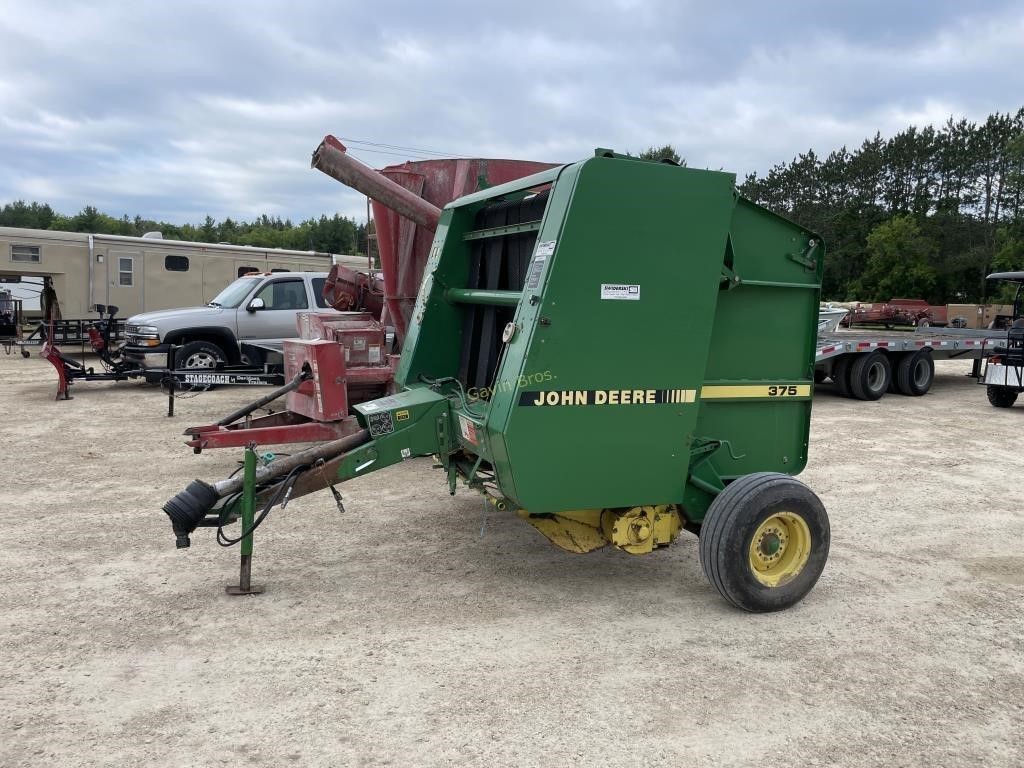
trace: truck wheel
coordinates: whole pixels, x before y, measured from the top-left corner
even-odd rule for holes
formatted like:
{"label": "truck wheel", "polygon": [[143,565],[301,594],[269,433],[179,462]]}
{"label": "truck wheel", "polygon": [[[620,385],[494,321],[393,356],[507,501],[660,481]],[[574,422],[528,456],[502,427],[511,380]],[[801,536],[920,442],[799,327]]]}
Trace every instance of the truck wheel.
{"label": "truck wheel", "polygon": [[744,476],[734,481],[714,499],[707,512],[700,531],[699,552],[702,569],[713,586],[732,605],[747,611],[764,612],[785,609],[799,602],[814,586],[822,572],[828,556],[830,541],[830,527],[827,514],[819,498],[802,483],[783,473],[761,472]]}
{"label": "truck wheel", "polygon": [[896,388],[900,394],[911,396],[920,396],[925,394],[929,391],[934,379],[934,363],[931,351],[923,349],[911,354],[901,356],[897,364],[894,379],[896,383]]}
{"label": "truck wheel", "polygon": [[871,401],[877,400],[883,396],[888,387],[891,376],[891,366],[885,354],[879,351],[865,354],[860,354],[850,367],[849,375],[850,381],[850,391],[853,397],[860,400]]}
{"label": "truck wheel", "polygon": [[839,395],[847,398],[851,397],[850,380],[850,357],[847,355],[842,355],[834,364],[832,370],[832,378]]}
{"label": "truck wheel", "polygon": [[221,349],[212,343],[203,341],[196,341],[183,345],[176,355],[176,363],[179,368],[188,369],[215,369],[227,359]]}
{"label": "truck wheel", "polygon": [[814,382],[817,384],[823,383],[827,379],[827,375],[825,371],[821,369],[814,369]]}
{"label": "truck wheel", "polygon": [[992,406],[1000,408],[1009,408],[1014,404],[1019,394],[1014,389],[999,386],[987,385],[987,396],[989,401]]}

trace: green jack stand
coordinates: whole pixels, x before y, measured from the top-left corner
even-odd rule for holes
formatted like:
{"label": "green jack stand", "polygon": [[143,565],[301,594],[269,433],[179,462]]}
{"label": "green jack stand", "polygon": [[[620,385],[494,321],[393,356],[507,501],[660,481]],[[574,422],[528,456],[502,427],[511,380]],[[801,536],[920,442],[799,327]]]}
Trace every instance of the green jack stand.
{"label": "green jack stand", "polygon": [[251,568],[253,544],[253,534],[251,530],[254,522],[255,504],[255,482],[257,458],[253,444],[246,447],[244,459],[243,486],[241,500],[241,521],[242,531],[251,531],[240,543],[241,550],[239,583],[225,586],[227,594],[235,596],[244,595],[259,594],[264,592],[264,586],[251,584]]}

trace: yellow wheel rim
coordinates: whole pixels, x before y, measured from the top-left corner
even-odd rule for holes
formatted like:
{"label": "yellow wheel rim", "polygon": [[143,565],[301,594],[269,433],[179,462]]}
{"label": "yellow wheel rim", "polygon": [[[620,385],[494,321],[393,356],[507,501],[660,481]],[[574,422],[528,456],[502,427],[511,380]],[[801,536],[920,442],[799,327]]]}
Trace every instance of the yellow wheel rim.
{"label": "yellow wheel rim", "polygon": [[806,565],[811,549],[811,535],[808,527],[802,516],[789,512],[778,512],[764,521],[755,532],[749,548],[749,560],[752,573],[759,582],[769,587],[779,587],[794,579]]}

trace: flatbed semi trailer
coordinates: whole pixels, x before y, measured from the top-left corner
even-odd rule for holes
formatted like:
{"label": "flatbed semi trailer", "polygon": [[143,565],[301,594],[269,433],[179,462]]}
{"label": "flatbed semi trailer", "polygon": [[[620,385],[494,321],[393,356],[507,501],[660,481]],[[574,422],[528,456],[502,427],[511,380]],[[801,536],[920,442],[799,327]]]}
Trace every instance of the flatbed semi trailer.
{"label": "flatbed semi trailer", "polygon": [[934,359],[966,359],[976,361],[971,375],[979,375],[981,360],[990,354],[993,347],[1006,342],[1006,331],[964,332],[951,329],[934,332],[922,329],[914,333],[855,331],[818,334],[815,359],[815,381],[819,383],[831,379],[839,395],[862,400],[877,400],[888,392],[917,396],[928,393],[934,378]]}

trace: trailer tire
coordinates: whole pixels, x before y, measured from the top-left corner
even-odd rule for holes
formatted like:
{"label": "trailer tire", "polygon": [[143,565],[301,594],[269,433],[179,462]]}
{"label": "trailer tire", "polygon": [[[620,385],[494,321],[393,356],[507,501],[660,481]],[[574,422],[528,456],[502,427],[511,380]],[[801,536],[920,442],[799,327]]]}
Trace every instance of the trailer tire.
{"label": "trailer tire", "polygon": [[717,591],[735,607],[752,612],[765,612],[785,609],[800,601],[813,587],[824,569],[830,545],[830,526],[826,511],[820,500],[807,486],[788,475],[771,472],[761,472],[744,476],[732,482],[711,503],[701,527],[699,543],[700,562],[705,575]]}
{"label": "trailer tire", "polygon": [[814,372],[813,379],[816,384],[824,383],[828,376],[824,370],[820,369],[815,369]]}
{"label": "trailer tire", "polygon": [[1008,408],[1014,405],[1018,396],[1018,392],[1010,388],[998,386],[988,385],[986,391],[989,402],[992,406],[1000,408]]}
{"label": "trailer tire", "polygon": [[895,374],[892,378],[896,383],[896,389],[901,394],[909,396],[921,396],[928,392],[934,381],[934,363],[931,350],[923,349],[914,353],[901,356],[897,364]]}
{"label": "trailer tire", "polygon": [[847,355],[842,355],[834,364],[832,370],[832,378],[839,395],[847,398],[851,397],[850,378],[850,357]]}
{"label": "trailer tire", "polygon": [[897,373],[899,364],[907,355],[905,354],[896,356],[895,358],[890,357],[890,361],[891,371],[888,385],[886,391],[887,393],[896,394],[900,393],[897,380]]}
{"label": "trailer tire", "polygon": [[883,396],[888,388],[892,372],[890,363],[885,354],[879,351],[859,355],[849,368],[849,386],[852,396],[857,399],[867,401],[877,400]]}
{"label": "trailer tire", "polygon": [[212,370],[225,363],[226,355],[218,346],[206,341],[193,341],[182,346],[176,353],[176,363],[179,368],[186,369]]}

